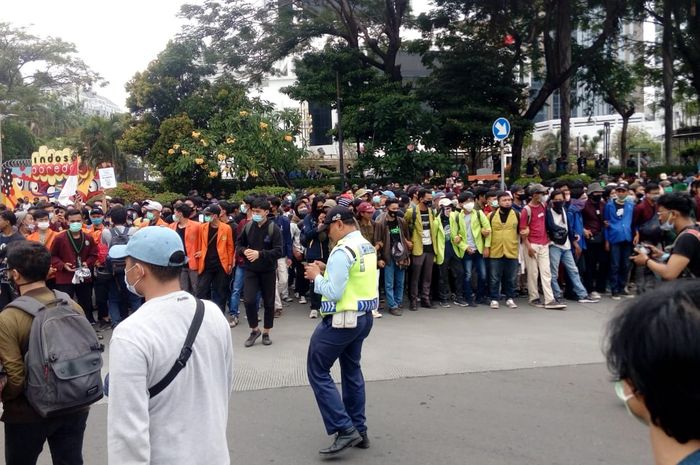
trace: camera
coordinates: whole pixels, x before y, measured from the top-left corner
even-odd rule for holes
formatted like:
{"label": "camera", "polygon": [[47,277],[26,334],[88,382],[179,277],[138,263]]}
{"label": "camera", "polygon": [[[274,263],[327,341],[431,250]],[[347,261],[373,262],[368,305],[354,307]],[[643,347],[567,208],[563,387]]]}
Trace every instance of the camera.
{"label": "camera", "polygon": [[634,247],[634,251],[637,253],[641,253],[646,255],[650,255],[651,253],[651,249],[647,247],[642,244],[638,244]]}

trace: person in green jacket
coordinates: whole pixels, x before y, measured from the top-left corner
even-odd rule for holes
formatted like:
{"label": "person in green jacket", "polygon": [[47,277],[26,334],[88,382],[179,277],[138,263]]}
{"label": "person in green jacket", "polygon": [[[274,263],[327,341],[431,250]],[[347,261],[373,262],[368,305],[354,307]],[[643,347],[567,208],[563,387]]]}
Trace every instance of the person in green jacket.
{"label": "person in green jacket", "polygon": [[436,226],[434,222],[433,201],[432,191],[422,188],[418,193],[418,204],[409,208],[406,212],[404,217],[409,228],[411,246],[411,264],[410,303],[409,310],[416,311],[419,296],[422,308],[435,308],[430,298],[433,268],[435,257],[434,245],[436,240]]}
{"label": "person in green jacket", "polygon": [[[458,213],[452,211],[452,200],[444,198],[439,201],[439,213],[434,220],[436,232],[435,254],[436,258],[435,262],[439,267],[439,276],[440,284],[439,288],[440,306],[444,308],[449,308],[451,295],[454,294],[454,304],[463,307],[468,305],[463,296],[464,292],[463,287],[463,272],[462,258],[467,246],[463,231],[459,229]],[[450,273],[454,281],[453,293],[450,288]]]}
{"label": "person in green jacket", "polygon": [[[478,302],[488,306],[486,260],[483,256],[484,247],[490,247],[491,241],[491,227],[488,217],[483,211],[475,209],[475,196],[470,190],[461,193],[458,199],[462,208],[458,215],[460,232],[465,242],[466,248],[462,261],[464,272],[464,300],[472,307],[476,307]],[[472,270],[475,270],[477,277],[477,288],[475,296],[472,287]]]}

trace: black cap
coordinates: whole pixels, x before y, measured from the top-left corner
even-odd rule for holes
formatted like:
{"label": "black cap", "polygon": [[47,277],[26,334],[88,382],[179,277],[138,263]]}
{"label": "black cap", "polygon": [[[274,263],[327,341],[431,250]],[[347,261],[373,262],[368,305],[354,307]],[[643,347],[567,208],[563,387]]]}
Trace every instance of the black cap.
{"label": "black cap", "polygon": [[324,222],[324,224],[328,225],[336,221],[340,220],[344,221],[355,218],[352,211],[346,207],[337,206],[330,209],[327,213]]}

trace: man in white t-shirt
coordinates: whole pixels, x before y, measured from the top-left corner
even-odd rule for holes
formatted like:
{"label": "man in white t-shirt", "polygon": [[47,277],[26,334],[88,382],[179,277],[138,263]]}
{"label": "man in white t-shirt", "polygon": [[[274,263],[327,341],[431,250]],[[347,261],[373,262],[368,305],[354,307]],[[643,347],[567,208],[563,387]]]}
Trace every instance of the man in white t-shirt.
{"label": "man in white t-shirt", "polygon": [[179,280],[181,269],[187,262],[179,235],[168,228],[142,228],[124,245],[114,245],[109,252],[110,258],[126,258],[125,285],[133,292],[145,298],[145,304],[114,330],[110,346],[110,357],[108,427],[108,463],[114,465],[146,464],[151,465],[228,465],[230,461],[226,433],[230,396],[233,386],[233,351],[229,325],[218,307],[212,302],[204,301],[204,315],[186,363],[168,385],[157,394],[149,394],[171,371],[180,356],[195,314],[196,300],[192,295],[181,290]]}

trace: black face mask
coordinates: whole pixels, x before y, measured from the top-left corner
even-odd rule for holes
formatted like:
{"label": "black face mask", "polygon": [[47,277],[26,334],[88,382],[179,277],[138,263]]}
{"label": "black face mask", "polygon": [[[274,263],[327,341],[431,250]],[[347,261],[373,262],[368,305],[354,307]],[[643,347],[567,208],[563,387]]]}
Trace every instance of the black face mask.
{"label": "black face mask", "polygon": [[396,211],[387,211],[388,216],[389,216],[393,218],[395,218],[397,213]]}
{"label": "black face mask", "polygon": [[591,195],[590,197],[592,202],[600,202],[602,198],[602,195]]}
{"label": "black face mask", "polygon": [[553,204],[553,209],[558,213],[562,213],[563,209],[564,201],[554,201]]}
{"label": "black face mask", "polygon": [[644,196],[644,193],[636,193],[637,198],[641,200]]}
{"label": "black face mask", "polygon": [[432,203],[432,201],[430,200],[429,200],[421,202],[427,207],[430,207]]}

